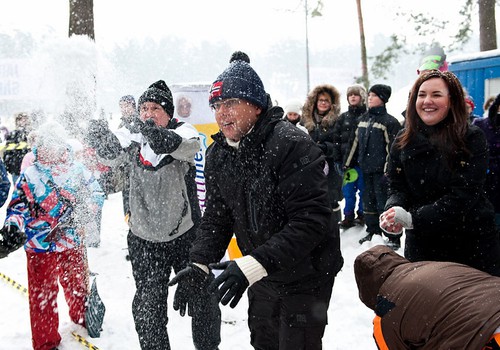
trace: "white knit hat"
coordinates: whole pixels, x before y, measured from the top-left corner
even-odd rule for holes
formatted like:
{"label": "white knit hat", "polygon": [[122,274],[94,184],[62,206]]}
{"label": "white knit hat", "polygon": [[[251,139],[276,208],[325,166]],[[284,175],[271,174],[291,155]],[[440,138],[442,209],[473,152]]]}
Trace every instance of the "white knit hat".
{"label": "white knit hat", "polygon": [[303,104],[301,101],[297,100],[291,100],[285,105],[284,109],[285,115],[286,115],[291,112],[296,113],[302,116],[302,112]]}

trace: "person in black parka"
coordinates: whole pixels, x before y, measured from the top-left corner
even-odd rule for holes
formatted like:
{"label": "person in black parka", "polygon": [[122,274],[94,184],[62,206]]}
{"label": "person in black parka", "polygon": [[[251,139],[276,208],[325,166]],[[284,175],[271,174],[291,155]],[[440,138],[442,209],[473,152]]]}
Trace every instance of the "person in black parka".
{"label": "person in black parka", "polygon": [[488,165],[488,147],[484,133],[477,127],[469,124],[465,106],[463,89],[458,79],[453,73],[433,70],[421,74],[413,86],[407,110],[406,127],[398,135],[391,149],[388,171],[389,183],[389,197],[386,204],[386,210],[381,217],[381,227],[387,232],[394,234],[406,229],[405,257],[412,262],[427,260],[459,262],[500,277],[500,241],[494,225],[494,212],[492,204],[486,198],[484,188]]}
{"label": "person in black parka", "polygon": [[[247,62],[236,60],[213,83],[210,92],[210,100],[220,132],[212,136],[214,142],[207,151],[205,174],[207,193],[206,209],[197,232],[197,237],[190,252],[191,263],[172,280],[171,284],[178,284],[173,306],[183,313],[189,303],[189,295],[205,289],[216,292],[222,304],[235,307],[247,289],[249,298],[248,317],[252,346],[257,349],[321,349],[334,280],[343,263],[340,247],[339,230],[330,206],[327,179],[324,172],[325,159],[321,150],[308,135],[283,119],[283,108],[269,107],[268,98],[260,78]],[[234,233],[243,256],[230,261],[219,263]],[[207,279],[209,268],[223,271],[212,283]]]}
{"label": "person in black parka", "polygon": [[315,87],[308,95],[304,104],[301,122],[307,130],[311,137],[322,150],[326,158],[328,167],[324,170],[327,172],[330,203],[335,215],[337,222],[341,221],[341,210],[339,202],[343,199],[342,188],[342,177],[335,169],[335,165],[333,157],[334,151],[333,131],[335,124],[339,118],[340,110],[340,93],[334,86],[327,84],[323,84]]}
{"label": "person in black parka", "polygon": [[[391,95],[391,87],[383,84],[376,84],[370,87],[368,94],[368,111],[359,120],[352,147],[345,163],[347,167],[353,166],[356,158],[362,171],[364,183],[363,204],[367,235],[360,240],[360,244],[370,240],[374,234],[381,235],[382,231],[379,226],[379,216],[384,210],[387,198],[387,190],[386,171],[390,147],[398,132],[402,127],[398,120],[387,112],[386,105]],[[400,236],[387,234],[389,241],[386,243],[394,249],[400,249]]]}
{"label": "person in black parka", "polygon": [[[356,225],[364,226],[365,222],[362,198],[364,191],[364,181],[362,176],[362,172],[356,160],[351,160],[349,168],[345,165],[354,140],[358,123],[360,119],[367,111],[366,105],[367,95],[366,89],[362,85],[356,84],[348,87],[346,95],[349,106],[347,111],[341,114],[334,126],[333,133],[334,151],[333,156],[336,171],[344,178],[346,178],[343,182],[342,191],[345,199],[344,218],[339,224],[341,228],[347,229]],[[346,175],[347,170],[358,175],[356,179],[350,181],[346,181],[349,175]],[[358,202],[358,209],[355,213],[356,202]],[[357,193],[359,197],[357,201],[356,197]]]}

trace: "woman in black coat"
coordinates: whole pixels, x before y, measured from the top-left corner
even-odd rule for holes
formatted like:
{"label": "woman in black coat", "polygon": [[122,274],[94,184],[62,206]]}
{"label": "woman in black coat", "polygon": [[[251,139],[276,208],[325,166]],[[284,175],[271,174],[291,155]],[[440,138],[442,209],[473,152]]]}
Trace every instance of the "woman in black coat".
{"label": "woman in black coat", "polygon": [[330,204],[335,215],[337,222],[341,221],[341,214],[339,202],[343,199],[342,188],[342,177],[335,171],[334,154],[333,132],[335,124],[339,118],[340,110],[340,93],[334,86],[327,84],[323,84],[315,87],[308,95],[303,108],[303,112],[301,122],[304,126],[315,143],[319,146],[326,158],[328,167],[325,169],[328,179],[328,188]]}
{"label": "woman in black coat", "polygon": [[488,147],[483,132],[475,126],[469,126],[465,106],[463,88],[454,73],[432,70],[419,76],[412,89],[407,110],[406,127],[398,135],[391,149],[388,171],[389,183],[389,197],[379,226],[388,233],[398,233],[406,229],[405,257],[413,262],[426,260],[449,261],[466,264],[500,277],[500,240],[494,226],[494,213],[492,205],[485,197],[484,186],[488,164]]}

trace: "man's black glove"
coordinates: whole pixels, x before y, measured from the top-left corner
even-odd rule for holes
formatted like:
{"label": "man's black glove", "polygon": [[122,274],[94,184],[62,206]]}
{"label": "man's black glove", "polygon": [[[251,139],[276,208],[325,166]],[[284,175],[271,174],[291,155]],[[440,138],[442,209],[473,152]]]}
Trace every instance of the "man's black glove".
{"label": "man's black glove", "polygon": [[104,142],[109,132],[109,126],[107,120],[89,120],[87,131],[87,136],[86,134],[85,140],[90,146],[94,148],[100,143]]}
{"label": "man's black glove", "polygon": [[212,293],[218,290],[218,299],[223,305],[227,305],[231,300],[230,307],[233,308],[237,305],[243,294],[250,284],[248,280],[235,261],[227,261],[225,262],[210,264],[208,268],[216,270],[224,270],[218,277],[214,279],[208,287],[208,291]]}
{"label": "man's black glove", "polygon": [[24,232],[20,231],[18,227],[14,225],[5,225],[0,231],[0,258],[4,258],[10,253],[14,251],[23,246],[26,241],[26,236]]}
{"label": "man's black glove", "polygon": [[157,154],[162,154],[171,153],[176,150],[182,141],[182,137],[173,131],[173,130],[158,126],[155,123],[152,119],[146,120],[141,128],[141,132],[148,142],[152,150]]}
{"label": "man's black glove", "polygon": [[132,133],[140,133],[142,128],[144,127],[144,122],[140,119],[138,117],[134,117],[130,122],[125,124],[125,127]]}
{"label": "man's black glove", "polygon": [[111,131],[109,128],[108,122],[105,120],[89,120],[87,134],[85,137],[85,142],[91,147],[95,149],[97,154],[101,157],[105,159],[114,159],[121,153],[122,149],[118,139]]}
{"label": "man's black glove", "polygon": [[196,300],[207,295],[206,290],[207,286],[213,279],[213,274],[207,273],[191,262],[187,267],[177,273],[175,277],[169,282],[168,286],[172,286],[178,284],[174,297],[173,306],[174,310],[178,310],[181,316],[185,316],[186,306],[188,306],[188,315],[191,316],[195,313],[193,309],[195,306]]}

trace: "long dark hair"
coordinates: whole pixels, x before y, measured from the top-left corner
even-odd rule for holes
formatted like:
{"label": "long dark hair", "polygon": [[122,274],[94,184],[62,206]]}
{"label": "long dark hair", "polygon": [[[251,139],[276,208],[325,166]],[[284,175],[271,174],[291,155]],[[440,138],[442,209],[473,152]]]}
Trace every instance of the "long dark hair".
{"label": "long dark hair", "polygon": [[[437,70],[430,70],[422,73],[417,79],[412,87],[406,111],[406,115],[405,128],[396,142],[397,146],[402,149],[414,138],[417,133],[426,130],[431,143],[444,155],[449,165],[453,164],[458,154],[462,152],[469,153],[465,144],[465,136],[469,127],[468,116],[465,105],[465,99],[464,90],[459,80],[453,73],[448,71],[444,72]],[[446,118],[436,125],[431,127],[426,126],[418,115],[416,108],[416,102],[421,85],[426,81],[433,78],[438,78],[443,80],[447,86],[449,91],[450,107]]]}
{"label": "long dark hair", "polygon": [[498,116],[498,110],[500,106],[500,94],[496,96],[496,97],[492,104],[490,106],[488,110],[488,117],[491,125],[496,129],[500,129],[500,122]]}

